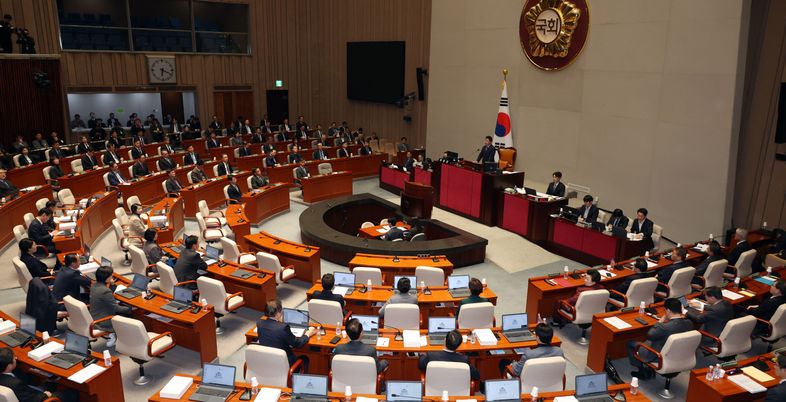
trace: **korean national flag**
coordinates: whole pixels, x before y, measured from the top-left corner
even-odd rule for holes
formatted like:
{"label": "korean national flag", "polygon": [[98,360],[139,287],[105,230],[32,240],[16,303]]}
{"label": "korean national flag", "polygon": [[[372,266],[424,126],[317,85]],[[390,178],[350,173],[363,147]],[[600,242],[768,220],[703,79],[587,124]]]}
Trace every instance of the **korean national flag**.
{"label": "korean national flag", "polygon": [[511,120],[509,110],[509,105],[506,81],[503,81],[503,85],[502,92],[499,104],[499,108],[493,142],[496,147],[512,147],[513,145],[511,125]]}

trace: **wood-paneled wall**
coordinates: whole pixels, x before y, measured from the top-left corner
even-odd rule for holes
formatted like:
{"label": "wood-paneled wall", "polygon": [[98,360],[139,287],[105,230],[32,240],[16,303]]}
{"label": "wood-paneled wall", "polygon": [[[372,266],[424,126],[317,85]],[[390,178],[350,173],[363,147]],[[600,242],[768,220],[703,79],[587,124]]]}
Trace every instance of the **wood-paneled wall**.
{"label": "wood-paneled wall", "polygon": [[[393,139],[406,135],[414,145],[425,145],[426,115],[426,101],[416,103],[402,110],[394,106],[348,100],[346,96],[346,42],[406,40],[406,64],[405,93],[417,91],[415,67],[428,68],[431,14],[431,0],[335,0],[325,1],[303,0],[222,0],[228,2],[249,4],[251,56],[199,55],[176,55],[178,85],[195,87],[197,92],[198,112],[205,122],[213,115],[215,86],[250,85],[253,89],[253,119],[258,122],[266,108],[266,90],[274,88],[274,81],[281,78],[289,91],[290,115],[304,115],[310,124],[347,120],[352,128],[363,127],[366,134],[375,131],[382,137]],[[61,57],[63,82],[66,89],[92,87],[123,87],[148,84],[145,54],[106,52],[63,52]],[[0,12],[14,15],[16,25],[27,27],[37,41],[40,53],[60,53],[56,6],[54,0],[0,0]],[[405,114],[413,117],[410,124],[403,120]]]}

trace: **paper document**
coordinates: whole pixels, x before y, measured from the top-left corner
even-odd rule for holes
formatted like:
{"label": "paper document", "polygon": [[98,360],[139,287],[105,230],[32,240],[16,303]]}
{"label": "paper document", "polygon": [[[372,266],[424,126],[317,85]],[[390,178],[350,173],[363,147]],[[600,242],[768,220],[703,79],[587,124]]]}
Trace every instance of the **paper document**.
{"label": "paper document", "polygon": [[305,332],[305,328],[294,328],[290,327],[290,329],[293,335],[297,337],[301,337],[304,333]]}
{"label": "paper document", "polygon": [[95,262],[88,262],[88,263],[80,265],[79,270],[82,274],[88,274],[96,271],[100,266],[100,264]]}
{"label": "paper document", "polygon": [[281,394],[281,389],[278,389],[262,387],[256,397],[254,401],[257,402],[278,402]]}
{"label": "paper document", "polygon": [[58,225],[59,230],[71,230],[75,228],[76,226],[76,222],[63,222]]}
{"label": "paper document", "polygon": [[733,292],[726,289],[722,289],[722,294],[724,298],[727,298],[731,300],[736,300],[744,297],[744,296],[738,293]]}
{"label": "paper document", "polygon": [[2,335],[16,330],[16,325],[13,321],[7,320],[3,321],[0,321],[0,335]]}
{"label": "paper document", "polygon": [[125,285],[119,284],[118,284],[114,293],[118,293],[127,288]]}
{"label": "paper document", "polygon": [[377,232],[381,234],[384,234],[388,232],[388,230],[387,229],[379,228],[381,229],[376,229]]}
{"label": "paper document", "polygon": [[707,244],[698,244],[693,248],[701,252],[705,252],[709,249],[709,245]]}
{"label": "paper document", "polygon": [[163,398],[172,399],[180,399],[193,383],[193,378],[189,377],[177,376],[173,376],[170,380],[162,389],[160,392],[160,396]]}
{"label": "paper document", "polygon": [[99,364],[92,364],[75,373],[67,378],[76,383],[82,384],[97,375],[106,370],[106,368],[98,365]]}
{"label": "paper document", "polygon": [[570,395],[572,396],[563,396],[555,397],[554,402],[578,402],[578,401],[575,397],[575,396]]}
{"label": "paper document", "polygon": [[647,261],[647,265],[648,269],[651,268],[652,268],[658,265],[657,263],[652,262],[648,260]]}
{"label": "paper document", "polygon": [[390,338],[384,337],[379,337],[377,338],[376,347],[388,347],[390,343]]}
{"label": "paper document", "polygon": [[335,286],[333,290],[333,293],[337,295],[345,296],[349,288],[344,286]]}
{"label": "paper document", "polygon": [[363,397],[361,396],[357,396],[356,398],[356,402],[378,402],[378,399],[374,398]]}
{"label": "paper document", "polygon": [[774,378],[760,370],[752,366],[742,367],[742,372],[757,381],[762,383],[774,380]]}
{"label": "paper document", "polygon": [[767,388],[759,384],[746,375],[744,374],[739,374],[727,377],[730,381],[752,394],[767,391]]}
{"label": "paper document", "polygon": [[618,329],[623,329],[630,328],[633,326],[624,321],[617,317],[606,317],[608,318],[604,318],[604,321]]}
{"label": "paper document", "polygon": [[605,278],[612,278],[617,276],[618,275],[614,273],[604,269],[599,269],[598,272]]}

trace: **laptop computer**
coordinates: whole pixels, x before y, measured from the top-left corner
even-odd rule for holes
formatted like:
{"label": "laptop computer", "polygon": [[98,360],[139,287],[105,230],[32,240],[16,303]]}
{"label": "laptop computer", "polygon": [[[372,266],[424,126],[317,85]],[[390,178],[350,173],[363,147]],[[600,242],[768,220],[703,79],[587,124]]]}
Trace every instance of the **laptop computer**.
{"label": "laptop computer", "polygon": [[574,222],[578,220],[579,215],[578,214],[578,210],[574,208],[566,206],[565,206],[560,209],[560,216],[564,219]]}
{"label": "laptop computer", "polygon": [[353,313],[352,318],[358,319],[362,325],[363,331],[360,340],[362,343],[370,345],[376,345],[377,339],[379,335],[378,331],[379,327],[379,320],[377,316],[363,315],[354,315]]}
{"label": "laptop computer", "polygon": [[537,192],[535,189],[527,187],[524,187],[525,194],[527,195],[531,195],[533,196],[537,194]]}
{"label": "laptop computer", "polygon": [[576,393],[575,394],[576,399],[582,402],[613,402],[613,400],[608,394],[608,384],[607,373],[602,373],[583,375],[577,375],[575,378]]}
{"label": "laptop computer", "polygon": [[328,384],[328,380],[327,376],[319,375],[293,374],[292,377],[292,393],[291,400],[297,400],[305,402],[327,402]]}
{"label": "laptop computer", "polygon": [[208,265],[216,264],[220,258],[220,249],[211,245],[206,245],[204,255],[201,256],[203,261]]}
{"label": "laptop computer", "polygon": [[173,292],[173,300],[166,304],[160,307],[162,308],[160,309],[171,312],[178,314],[192,307],[193,294],[192,290],[186,287],[179,286],[175,286]]}
{"label": "laptop computer", "polygon": [[444,345],[448,333],[456,328],[456,323],[455,318],[449,317],[429,317],[428,326],[428,339],[430,345]]}
{"label": "laptop computer", "polygon": [[334,286],[343,286],[353,288],[355,284],[355,274],[351,273],[341,272],[333,272],[334,280]]}
{"label": "laptop computer", "polygon": [[309,326],[309,315],[308,311],[304,310],[300,310],[287,308],[283,308],[283,319],[284,323],[288,324],[292,333],[297,337],[299,337],[303,335],[305,331]]}
{"label": "laptop computer", "polygon": [[35,338],[36,334],[36,319],[33,317],[26,314],[22,313],[20,317],[20,323],[19,328],[13,332],[0,337],[0,341],[13,348],[25,343],[29,338]]}
{"label": "laptop computer", "polygon": [[213,402],[224,401],[234,390],[235,375],[236,367],[225,365],[204,363],[203,370],[202,381],[195,392],[189,398],[189,400],[196,401],[204,401]]}
{"label": "laptop computer", "polygon": [[528,315],[525,313],[516,313],[512,314],[502,314],[502,333],[509,342],[523,342],[535,340],[535,335],[529,330],[527,322],[528,322]]}
{"label": "laptop computer", "polygon": [[45,360],[46,362],[62,369],[66,370],[81,362],[89,357],[89,340],[87,337],[79,335],[70,331],[66,332],[64,351],[53,355]]}
{"label": "laptop computer", "polygon": [[120,291],[116,292],[116,294],[123,297],[127,299],[131,299],[136,297],[142,294],[142,292],[146,291],[149,282],[149,278],[139,274],[134,274],[132,282],[130,286]]}
{"label": "laptop computer", "polygon": [[404,401],[409,402],[422,400],[422,382],[418,381],[386,381],[386,401]]}
{"label": "laptop computer", "polygon": [[409,292],[411,294],[417,294],[417,280],[416,276],[412,275],[413,276],[407,275],[396,275],[393,279],[393,289],[396,289],[399,280],[406,277],[410,280],[410,284],[411,288]]}
{"label": "laptop computer", "polygon": [[448,290],[452,297],[457,298],[465,298],[471,295],[468,286],[470,278],[469,275],[451,275],[447,277],[448,285]]}
{"label": "laptop computer", "polygon": [[184,249],[186,240],[188,236],[188,234],[184,233],[183,236],[182,240],[180,244],[170,246],[171,250],[178,254],[181,254]]}
{"label": "laptop computer", "polygon": [[520,389],[520,379],[493,380],[489,380],[485,381],[485,396],[487,401],[492,402],[508,402],[519,401],[521,400]]}
{"label": "laptop computer", "polygon": [[112,262],[108,259],[104,257],[101,257],[100,266],[105,267],[112,267]]}

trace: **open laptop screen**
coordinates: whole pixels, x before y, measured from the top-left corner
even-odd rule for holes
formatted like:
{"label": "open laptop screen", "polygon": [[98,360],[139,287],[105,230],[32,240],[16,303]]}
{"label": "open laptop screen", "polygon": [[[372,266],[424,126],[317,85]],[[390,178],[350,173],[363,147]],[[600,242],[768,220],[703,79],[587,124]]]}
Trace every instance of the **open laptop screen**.
{"label": "open laptop screen", "polygon": [[101,261],[100,265],[106,267],[112,267],[112,262],[108,259],[104,257],[101,257]]}
{"label": "open laptop screen", "polygon": [[357,315],[353,314],[352,317],[358,319],[362,325],[363,331],[372,332],[377,332],[379,327],[379,320],[377,316],[361,315]]}
{"label": "open laptop screen", "polygon": [[26,314],[22,313],[20,317],[20,329],[28,335],[34,336],[36,333],[36,319],[33,317]]}
{"label": "open laptop screen", "polygon": [[485,381],[485,395],[487,401],[518,400],[520,399],[520,379],[513,379],[509,380],[491,380]]}
{"label": "open laptop screen", "polygon": [[428,330],[429,333],[433,333],[450,332],[456,328],[456,323],[454,318],[450,317],[429,317]]}
{"label": "open laptop screen", "polygon": [[386,401],[405,401],[407,402],[420,401],[422,397],[422,383],[419,381],[386,381]]}
{"label": "open laptop screen", "polygon": [[469,280],[469,275],[449,275],[448,278],[448,288],[451,289],[468,288]]}
{"label": "open laptop screen", "polygon": [[355,275],[351,273],[339,272],[334,272],[333,274],[334,278],[334,282],[335,286],[343,286],[354,287],[355,281]]}
{"label": "open laptop screen", "polygon": [[327,376],[298,374],[293,374],[292,379],[292,393],[298,395],[304,395],[327,396],[328,384]]}
{"label": "open laptop screen", "polygon": [[146,290],[149,282],[148,278],[142,275],[138,274],[134,274],[133,281],[132,279],[131,287],[142,291]]}
{"label": "open laptop screen", "polygon": [[205,249],[205,254],[206,254],[208,258],[218,260],[220,255],[220,250],[217,248],[211,245],[207,245]]}
{"label": "open laptop screen", "polygon": [[84,355],[88,355],[89,340],[88,338],[77,334],[70,331],[69,330],[66,334],[65,346],[64,347],[67,352],[71,352],[78,353]]}
{"label": "open laptop screen", "polygon": [[202,383],[210,385],[215,385],[227,387],[233,387],[234,385],[236,368],[232,366],[205,363],[203,367],[203,376]]}
{"label": "open laptop screen", "polygon": [[527,327],[527,321],[528,317],[526,313],[518,313],[516,314],[504,314],[502,317],[502,330],[505,331],[511,330],[515,330]]}
{"label": "open laptop screen", "polygon": [[175,286],[173,292],[173,296],[174,300],[184,303],[191,303],[193,297],[193,293],[191,289],[185,287],[179,286]]}
{"label": "open laptop screen", "polygon": [[607,385],[607,373],[603,373],[575,376],[576,393],[576,397],[598,394],[608,394]]}
{"label": "open laptop screen", "polygon": [[304,327],[308,326],[309,322],[309,316],[308,311],[299,310],[295,309],[283,308],[283,319],[285,323],[291,325]]}
{"label": "open laptop screen", "polygon": [[410,281],[410,285],[412,289],[416,288],[417,286],[417,280],[416,276],[403,276],[397,275],[395,276],[394,277],[393,284],[393,288],[396,289],[397,287],[398,281],[402,278],[408,278]]}

